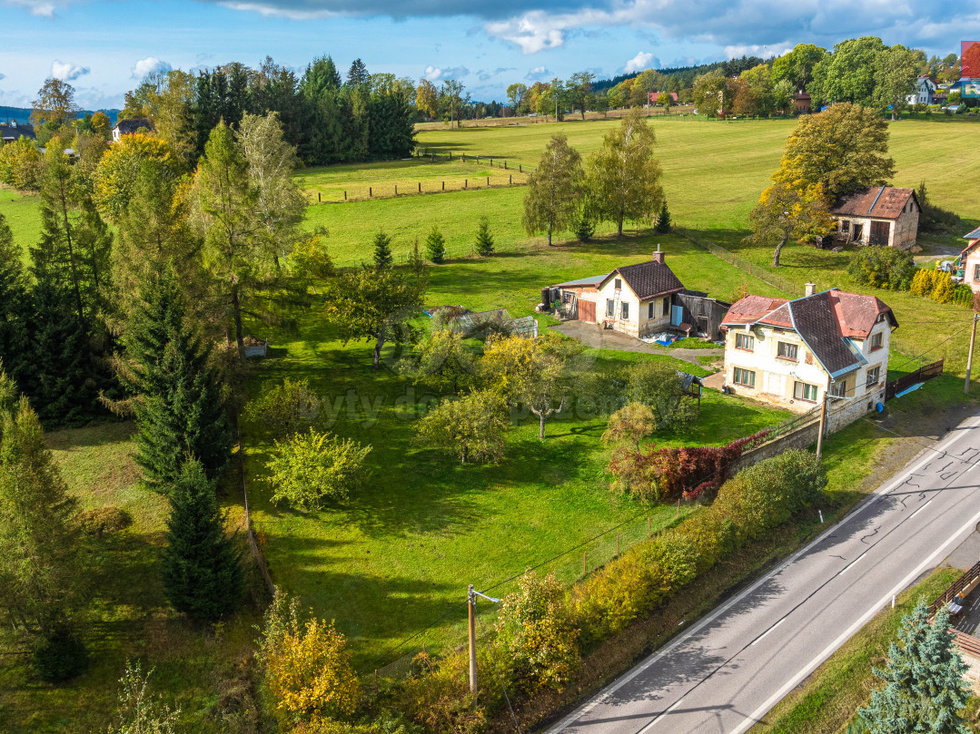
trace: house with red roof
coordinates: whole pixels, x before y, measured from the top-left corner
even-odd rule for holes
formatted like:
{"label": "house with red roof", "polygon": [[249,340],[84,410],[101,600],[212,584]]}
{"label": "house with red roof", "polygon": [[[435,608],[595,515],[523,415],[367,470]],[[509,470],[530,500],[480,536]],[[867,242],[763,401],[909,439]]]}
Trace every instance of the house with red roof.
{"label": "house with red roof", "polygon": [[882,186],[864,189],[844,198],[830,211],[838,225],[838,233],[845,241],[859,244],[889,246],[908,248],[916,243],[918,222],[921,208],[913,189]]}
{"label": "house with red roof", "polygon": [[817,293],[812,283],[807,285],[806,296],[794,300],[748,295],[732,305],[721,324],[725,333],[725,381],[733,392],[803,413],[820,404],[826,395],[845,424],[851,422],[884,400],[891,331],[899,326],[892,309],[876,297],[833,289]]}

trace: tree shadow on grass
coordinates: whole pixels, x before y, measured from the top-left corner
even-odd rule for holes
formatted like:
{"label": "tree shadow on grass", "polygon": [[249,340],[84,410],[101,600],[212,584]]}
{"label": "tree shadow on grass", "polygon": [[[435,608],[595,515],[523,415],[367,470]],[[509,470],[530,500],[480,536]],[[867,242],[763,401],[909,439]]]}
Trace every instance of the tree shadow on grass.
{"label": "tree shadow on grass", "polygon": [[136,430],[133,421],[107,420],[92,425],[75,428],[67,428],[49,431],[45,435],[45,441],[50,449],[65,451],[73,449],[108,445],[128,441]]}

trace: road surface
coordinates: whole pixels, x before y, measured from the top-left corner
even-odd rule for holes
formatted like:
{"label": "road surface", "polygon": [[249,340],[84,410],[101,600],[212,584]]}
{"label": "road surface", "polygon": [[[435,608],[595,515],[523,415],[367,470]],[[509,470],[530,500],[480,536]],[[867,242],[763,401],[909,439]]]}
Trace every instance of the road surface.
{"label": "road surface", "polygon": [[747,730],[897,594],[944,559],[980,523],[980,416],[971,416],[880,487],[842,521],[809,544],[548,730],[550,734],[655,734],[739,734]]}

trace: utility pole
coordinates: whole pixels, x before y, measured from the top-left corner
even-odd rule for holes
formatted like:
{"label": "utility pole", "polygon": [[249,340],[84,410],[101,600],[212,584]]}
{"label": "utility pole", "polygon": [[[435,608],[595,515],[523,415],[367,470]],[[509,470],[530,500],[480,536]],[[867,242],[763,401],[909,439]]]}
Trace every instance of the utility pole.
{"label": "utility pole", "polygon": [[822,457],[822,445],[826,422],[828,399],[829,385],[825,392],[821,407],[819,423],[819,430],[817,439],[816,456],[818,460]]}
{"label": "utility pole", "polygon": [[468,611],[469,664],[469,683],[471,692],[475,697],[478,690],[477,667],[475,625],[475,611],[476,597],[478,596],[494,603],[500,603],[500,599],[490,597],[475,590],[471,583],[468,587],[467,601]]}
{"label": "utility pole", "polygon": [[975,313],[973,320],[971,338],[966,369],[966,374],[964,386],[964,393],[969,395],[970,380],[976,337],[978,320],[980,320],[980,314]]}

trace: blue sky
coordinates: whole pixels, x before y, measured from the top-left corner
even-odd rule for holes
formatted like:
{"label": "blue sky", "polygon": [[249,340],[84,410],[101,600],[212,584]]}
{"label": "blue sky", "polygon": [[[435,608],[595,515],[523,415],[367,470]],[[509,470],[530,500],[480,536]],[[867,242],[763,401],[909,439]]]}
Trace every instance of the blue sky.
{"label": "blue sky", "polygon": [[889,44],[901,43],[940,55],[959,50],[959,41],[980,39],[980,0],[964,0],[954,5],[928,0],[559,0],[475,2],[471,0],[237,0],[0,0],[0,105],[28,106],[36,91],[49,75],[68,79],[76,87],[78,103],[89,108],[121,106],[123,92],[134,87],[145,71],[163,67],[191,69],[237,60],[256,67],[266,55],[301,72],[313,57],[330,53],[343,71],[356,56],[363,59],[371,71],[432,80],[459,79],[476,99],[504,99],[506,86],[514,81],[533,82],[588,69],[603,77],[650,67],[684,65],[749,54],[781,53],[802,41],[829,47],[841,39],[876,34]]}

